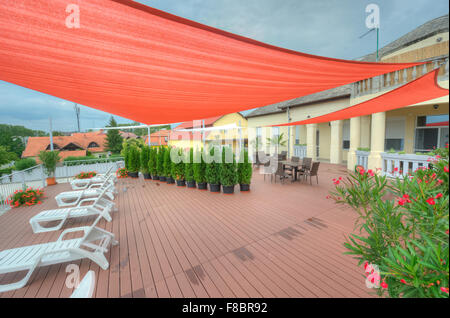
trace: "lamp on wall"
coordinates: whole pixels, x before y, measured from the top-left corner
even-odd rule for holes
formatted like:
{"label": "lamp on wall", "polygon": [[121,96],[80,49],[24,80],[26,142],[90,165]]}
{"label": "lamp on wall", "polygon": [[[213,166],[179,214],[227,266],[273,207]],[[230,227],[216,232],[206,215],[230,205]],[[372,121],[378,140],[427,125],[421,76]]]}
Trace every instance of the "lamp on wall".
{"label": "lamp on wall", "polygon": [[440,107],[438,106],[440,105],[436,104],[432,106],[434,107],[433,108],[436,110]]}

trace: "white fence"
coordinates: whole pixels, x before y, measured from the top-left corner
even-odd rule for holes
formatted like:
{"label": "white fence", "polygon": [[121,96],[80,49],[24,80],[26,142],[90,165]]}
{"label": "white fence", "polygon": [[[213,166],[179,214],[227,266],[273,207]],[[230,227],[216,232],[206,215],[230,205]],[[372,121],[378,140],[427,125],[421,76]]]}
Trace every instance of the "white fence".
{"label": "white fence", "polygon": [[304,146],[295,145],[294,148],[294,156],[301,158],[301,159],[307,156],[307,148],[308,147]]}
{"label": "white fence", "polygon": [[360,150],[356,151],[356,159],[357,157],[356,163],[358,166],[362,166],[366,171],[368,168],[368,159],[370,152],[364,151],[358,151]]}
{"label": "white fence", "polygon": [[[26,189],[27,187],[42,188],[46,186],[46,180],[47,176],[42,165],[40,165],[21,171],[14,171],[12,174],[0,177],[0,215],[10,208],[6,201],[9,196],[18,190]],[[77,161],[75,166],[75,162],[65,162],[60,166],[56,167],[55,173],[55,177],[58,183],[64,183],[68,182],[77,174],[81,172],[87,172],[94,171],[100,174],[105,172],[113,166],[113,169],[116,170],[124,166],[123,158],[116,158],[109,160],[106,159],[101,161],[95,160]]]}
{"label": "white fence", "polygon": [[382,173],[390,177],[402,177],[406,176],[421,167],[429,167],[430,163],[429,160],[434,157],[425,155],[405,154],[396,154],[382,153],[382,163],[383,161],[382,169]]}

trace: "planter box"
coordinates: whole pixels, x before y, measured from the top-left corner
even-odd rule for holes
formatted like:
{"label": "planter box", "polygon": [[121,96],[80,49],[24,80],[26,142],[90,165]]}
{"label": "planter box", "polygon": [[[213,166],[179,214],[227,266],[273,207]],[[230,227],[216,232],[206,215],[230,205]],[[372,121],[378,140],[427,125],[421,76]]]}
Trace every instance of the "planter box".
{"label": "planter box", "polygon": [[196,182],[194,181],[187,181],[186,184],[187,182],[187,187],[190,188],[196,188]]}
{"label": "planter box", "polygon": [[156,175],[152,175],[152,180],[158,180],[159,182],[159,177]]}
{"label": "planter box", "polygon": [[164,176],[159,176],[159,180],[162,182],[166,182],[166,177]]}
{"label": "planter box", "polygon": [[197,183],[197,188],[200,190],[207,190],[207,184],[206,182],[204,183]]}
{"label": "planter box", "polygon": [[223,192],[225,194],[234,194],[234,190],[235,186],[234,185],[232,186],[222,186]]}
{"label": "planter box", "polygon": [[138,178],[139,174],[138,172],[128,172],[128,176],[132,178]]}
{"label": "planter box", "polygon": [[144,179],[148,179],[146,180],[151,179],[151,177],[149,173],[143,173]]}
{"label": "planter box", "polygon": [[186,186],[186,182],[183,180],[176,180],[176,182],[177,186],[181,187],[184,186],[182,187]]}
{"label": "planter box", "polygon": [[166,178],[167,185],[168,184],[175,184],[175,180],[171,177],[170,177]]}
{"label": "planter box", "polygon": [[212,184],[208,185],[210,186],[210,192],[217,193],[221,192],[220,191],[221,185],[219,184]]}
{"label": "planter box", "polygon": [[246,192],[250,191],[250,185],[248,184],[240,184],[240,191],[242,192]]}

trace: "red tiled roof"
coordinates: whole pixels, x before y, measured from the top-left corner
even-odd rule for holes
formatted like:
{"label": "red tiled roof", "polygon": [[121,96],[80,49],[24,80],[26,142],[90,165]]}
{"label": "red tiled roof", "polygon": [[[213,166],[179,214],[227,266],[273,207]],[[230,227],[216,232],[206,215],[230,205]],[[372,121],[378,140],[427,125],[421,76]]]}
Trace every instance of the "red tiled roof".
{"label": "red tiled roof", "polygon": [[[172,132],[169,130],[160,130],[150,135],[151,139],[150,139],[152,144],[157,144],[161,143],[161,145],[167,145],[167,140],[166,142],[165,137],[169,137],[169,134]],[[148,136],[146,136],[143,143],[148,144]]]}
{"label": "red tiled roof", "polygon": [[[106,138],[106,134],[101,131],[97,132],[75,133],[70,136],[53,136],[53,143],[60,148],[55,150],[63,149],[66,146],[72,143],[78,146],[84,150],[84,151],[88,150],[94,153],[101,152],[105,152]],[[50,144],[50,137],[29,137],[26,147],[22,154],[22,158],[31,157],[37,157],[41,151],[44,151]],[[99,147],[87,148],[91,142],[95,142]]]}
{"label": "red tiled roof", "polygon": [[449,121],[445,121],[443,122],[439,122],[426,124],[426,127],[444,126],[449,126]]}
{"label": "red tiled roof", "polygon": [[[218,120],[224,116],[215,116],[217,117],[213,117],[206,119],[204,119],[205,123],[205,127],[207,127],[211,126]],[[193,128],[194,122],[192,121],[187,121],[189,122],[185,122],[176,127],[175,130],[182,129],[189,129]]]}

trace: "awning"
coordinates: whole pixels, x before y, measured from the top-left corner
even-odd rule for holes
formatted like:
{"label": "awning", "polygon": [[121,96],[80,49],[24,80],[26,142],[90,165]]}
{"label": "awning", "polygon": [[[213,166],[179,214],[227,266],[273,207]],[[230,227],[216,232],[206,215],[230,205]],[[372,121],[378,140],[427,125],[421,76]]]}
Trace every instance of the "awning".
{"label": "awning", "polygon": [[[129,0],[1,0],[0,5],[0,79],[18,85],[147,124],[171,123],[211,117],[259,107],[310,94],[420,64],[416,63],[395,64],[389,63],[372,63],[341,60],[310,55],[265,44],[172,15]],[[70,26],[73,3],[80,6],[80,28],[68,28],[66,23],[67,18]]]}
{"label": "awning", "polygon": [[313,118],[305,120],[283,124],[271,125],[276,127],[301,125],[322,123],[353,118],[396,109],[405,107],[448,95],[450,91],[439,86],[437,82],[437,78],[440,70],[436,69],[415,80],[386,93],[369,100],[347,108],[334,112]]}

